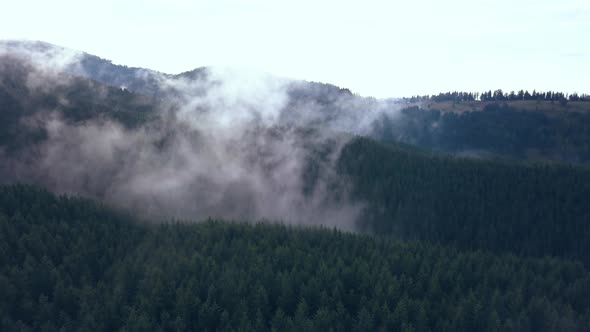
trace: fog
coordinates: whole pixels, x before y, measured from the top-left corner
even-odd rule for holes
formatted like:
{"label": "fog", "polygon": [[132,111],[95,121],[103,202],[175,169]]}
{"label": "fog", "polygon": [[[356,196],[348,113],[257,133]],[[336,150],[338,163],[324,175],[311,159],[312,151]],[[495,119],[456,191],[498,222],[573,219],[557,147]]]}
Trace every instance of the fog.
{"label": "fog", "polygon": [[[59,105],[47,110],[42,104],[18,120],[21,126],[36,126],[43,129],[46,137],[41,141],[27,146],[16,154],[2,153],[5,182],[22,182],[39,184],[59,193],[74,194],[101,200],[110,205],[133,211],[148,220],[168,220],[173,218],[198,221],[209,217],[252,221],[265,219],[296,224],[317,225],[353,230],[364,204],[351,198],[349,185],[344,177],[337,175],[336,166],[341,148],[355,135],[367,132],[375,118],[393,109],[383,101],[355,96],[346,90],[319,83],[297,82],[263,73],[227,68],[207,68],[194,75],[174,76],[150,72],[149,82],[158,84],[158,103],[150,120],[138,126],[130,127],[103,115],[75,122],[61,114]],[[26,86],[28,96],[53,95],[64,105],[72,104],[71,96],[59,95],[68,84],[78,84],[75,76],[90,76],[81,64],[85,55],[64,49],[20,47],[14,44],[0,51],[27,63]],[[92,99],[108,98],[105,87],[93,84]],[[136,71],[135,81],[146,80],[146,71]]]}

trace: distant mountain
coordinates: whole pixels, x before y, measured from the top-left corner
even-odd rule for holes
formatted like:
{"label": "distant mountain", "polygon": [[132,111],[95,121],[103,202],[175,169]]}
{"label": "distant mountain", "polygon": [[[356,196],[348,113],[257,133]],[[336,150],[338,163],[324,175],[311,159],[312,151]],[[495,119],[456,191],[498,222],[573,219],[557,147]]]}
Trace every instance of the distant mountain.
{"label": "distant mountain", "polygon": [[64,72],[49,74],[41,71],[29,62],[12,55],[0,55],[0,146],[5,148],[8,152],[23,148],[45,137],[45,122],[51,113],[59,114],[69,120],[77,122],[104,117],[115,119],[130,127],[137,125],[152,115],[158,103],[155,99],[110,86],[91,80]]}
{"label": "distant mountain", "polygon": [[[385,142],[400,142],[455,155],[479,158],[508,158],[522,160],[545,160],[584,164],[590,163],[590,103],[570,103],[566,105],[547,102],[474,102],[451,103],[445,102],[411,103],[395,100],[381,100],[357,96],[349,90],[329,84],[301,81],[281,80],[288,101],[279,114],[280,123],[310,126],[366,136]],[[181,103],[189,103],[184,96],[191,88],[194,95],[206,95],[215,84],[209,76],[208,68],[203,67],[175,75],[162,73],[148,69],[122,66],[93,55],[42,42],[30,41],[0,41],[0,54],[35,61],[55,62],[55,67],[70,75],[85,78],[117,88],[121,88],[162,101],[174,98]],[[10,105],[14,103],[4,90],[3,100]],[[256,84],[245,80],[242,85]]]}
{"label": "distant mountain", "polygon": [[169,77],[169,75],[142,68],[130,67],[114,64],[109,60],[103,59],[97,56],[86,53],[39,41],[25,41],[12,40],[8,41],[0,41],[0,54],[4,53],[9,55],[41,61],[52,61],[59,58],[64,71],[72,75],[88,78],[114,87],[123,87],[133,91],[148,95],[157,95],[160,89],[160,81],[161,77]]}
{"label": "distant mountain", "polygon": [[[168,74],[148,69],[114,64],[109,60],[83,52],[40,41],[6,40],[0,40],[0,54],[12,55],[18,57],[31,58],[39,60],[46,60],[52,58],[61,58],[64,71],[75,76],[83,77],[115,87],[121,87],[144,95],[155,96],[162,93],[162,81],[166,79],[199,80],[207,79],[207,67],[202,67],[177,74]],[[341,93],[353,95],[348,89],[343,89],[329,84],[299,81],[293,81],[292,96],[304,98],[312,98],[322,103],[334,102],[337,95]]]}
{"label": "distant mountain", "polygon": [[[115,87],[123,87],[131,91],[146,95],[154,96],[162,93],[162,81],[166,79],[203,80],[207,78],[207,67],[202,67],[177,74],[168,74],[148,69],[114,64],[109,60],[90,54],[40,41],[6,40],[0,40],[0,54],[11,55],[18,57],[29,58],[40,60],[47,60],[51,58],[61,58],[64,71],[73,75],[87,78]],[[352,96],[351,90],[340,88],[330,84],[300,81],[291,81],[292,88],[290,92],[294,97],[312,99],[324,104],[334,102],[336,97],[341,94]]]}

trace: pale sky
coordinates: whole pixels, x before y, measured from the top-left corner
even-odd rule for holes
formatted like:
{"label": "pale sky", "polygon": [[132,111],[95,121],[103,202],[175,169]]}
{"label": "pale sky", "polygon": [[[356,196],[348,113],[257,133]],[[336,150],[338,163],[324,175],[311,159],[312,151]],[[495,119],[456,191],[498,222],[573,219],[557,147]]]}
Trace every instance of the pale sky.
{"label": "pale sky", "polygon": [[104,0],[91,2],[76,0],[35,1],[29,0],[0,0],[0,39],[19,39],[40,40],[90,53],[128,66],[143,67],[173,74],[203,66],[214,65],[249,68],[287,77],[332,83],[366,96],[395,97],[429,94],[452,90],[477,91],[501,88],[506,91],[522,89],[553,90],[584,93],[590,93],[590,0],[497,0],[493,1],[455,0],[381,1],[375,0],[339,1],[303,0],[292,1],[266,0],[214,0],[208,1],[168,0]]}

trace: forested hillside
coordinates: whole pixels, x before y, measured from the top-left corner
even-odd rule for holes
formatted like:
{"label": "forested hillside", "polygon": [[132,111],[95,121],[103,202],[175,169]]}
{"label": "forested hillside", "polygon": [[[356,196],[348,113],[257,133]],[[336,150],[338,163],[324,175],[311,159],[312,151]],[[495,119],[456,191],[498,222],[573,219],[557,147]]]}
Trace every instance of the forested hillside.
{"label": "forested hillside", "polygon": [[[259,199],[268,206],[267,200],[290,195],[306,199],[336,203],[334,210],[350,211],[349,215],[319,218],[318,223],[405,239],[424,240],[465,249],[481,249],[539,257],[547,255],[581,260],[586,264],[590,263],[590,203],[590,170],[584,167],[542,163],[532,164],[502,160],[458,158],[395,143],[385,144],[366,138],[354,138],[320,127],[321,121],[310,128],[291,129],[287,126],[276,126],[264,129],[253,126],[243,133],[232,130],[228,146],[231,156],[219,162],[230,166],[229,175],[237,168],[249,168],[260,163],[260,175],[266,178],[276,173],[276,183],[270,183],[269,197]],[[208,155],[203,152],[211,144],[219,150],[219,140],[215,136],[224,132],[215,128],[189,131],[186,124],[170,125],[172,120],[163,117],[162,102],[124,90],[63,74],[51,79],[17,59],[5,58],[0,69],[2,100],[0,145],[8,155],[0,169],[3,182],[18,180],[73,192],[113,203],[132,201],[138,194],[124,187],[125,178],[140,176],[147,171],[160,173],[167,160],[173,160],[171,172],[179,172],[178,164],[186,158],[203,159],[216,158],[217,150]],[[587,147],[585,127],[590,121],[584,113],[572,113],[550,122],[543,113],[498,108],[458,115],[416,109],[407,111],[394,120],[382,119],[381,125],[407,131],[418,138],[423,123],[438,121],[443,128],[436,133],[447,136],[425,136],[419,145],[444,144],[456,133],[456,141],[444,147],[459,146],[466,148],[471,144],[492,144],[489,150],[500,149],[507,155],[518,153],[519,139],[554,147],[553,141],[566,137],[578,151]],[[305,214],[302,207],[286,209],[292,214],[279,214],[268,208],[257,214],[248,214],[253,195],[261,195],[261,185],[255,182],[250,190],[241,183],[213,187],[222,197],[218,206],[205,216],[236,210],[231,216],[253,219],[269,216],[263,212],[272,211],[276,219],[298,219],[301,224],[326,209],[321,208]],[[176,188],[183,194],[172,197],[168,191],[158,196],[139,197],[137,203],[119,206],[137,213],[144,212],[156,200],[159,216],[176,216],[179,211],[189,211],[181,216],[190,217],[209,207],[190,202],[212,189],[209,171],[198,176],[207,180]],[[299,101],[319,100],[327,107],[318,109],[335,118],[338,110],[328,110],[335,101],[354,97],[350,92],[317,83],[317,90],[310,91],[305,84],[292,97]],[[56,113],[77,129],[61,128],[75,137],[52,138],[48,143],[48,118]],[[27,87],[31,78],[68,82],[37,89]],[[130,131],[113,130],[107,126],[91,127],[96,120],[120,123]],[[35,157],[38,150],[51,152],[60,151],[58,158]],[[285,192],[286,179],[282,174],[291,171],[289,180],[301,181]],[[240,146],[245,161],[231,164],[236,155],[235,146]],[[13,149],[15,155],[25,154],[26,158],[19,164],[10,164]],[[288,163],[283,168],[281,160],[300,163],[294,174]],[[501,134],[509,129],[522,135],[517,139]],[[87,166],[66,174],[60,168],[70,169],[81,163]],[[113,197],[112,186],[129,194]],[[135,163],[147,153],[155,155],[149,161]],[[533,136],[538,130],[546,133],[542,141]],[[491,143],[482,138],[487,135],[499,135]],[[179,148],[179,142],[190,142],[190,148]],[[568,126],[554,126],[567,118]],[[158,177],[149,180],[155,184],[165,179]],[[78,151],[76,145],[84,143],[85,151]],[[212,134],[214,139],[204,140],[203,134]],[[502,127],[504,123],[513,124],[513,128]],[[145,152],[132,158],[136,150]],[[192,211],[183,205],[197,206]],[[358,206],[362,211],[352,216]]]}
{"label": "forested hillside", "polygon": [[376,139],[389,142],[399,141],[442,152],[479,158],[509,158],[517,160],[548,161],[588,164],[590,160],[590,102],[582,102],[565,106],[545,101],[483,102],[476,101],[463,103],[443,102],[405,108],[394,116],[384,116],[374,122],[371,136]]}
{"label": "forested hillside", "polygon": [[243,331],[373,331],[377,330],[428,331],[588,331],[590,324],[590,273],[582,264],[567,260],[546,258],[536,259],[478,251],[462,251],[425,242],[405,242],[379,239],[324,229],[310,229],[264,224],[241,224],[212,221],[199,224],[173,223],[158,225],[139,224],[131,218],[82,199],[55,196],[35,187],[10,186],[0,188],[0,294],[0,329],[4,331],[111,331],[115,330],[132,331],[238,330]]}
{"label": "forested hillside", "polygon": [[358,138],[350,143],[343,149],[338,166],[340,173],[352,179],[355,196],[367,202],[360,227],[378,234],[390,234],[396,237],[431,241],[437,243],[451,244],[467,249],[487,249],[502,252],[508,251],[517,254],[538,256],[551,255],[580,259],[590,264],[590,205],[586,203],[590,194],[590,168],[550,164],[527,164],[496,160],[479,160],[451,157],[399,145],[386,146],[365,138]]}

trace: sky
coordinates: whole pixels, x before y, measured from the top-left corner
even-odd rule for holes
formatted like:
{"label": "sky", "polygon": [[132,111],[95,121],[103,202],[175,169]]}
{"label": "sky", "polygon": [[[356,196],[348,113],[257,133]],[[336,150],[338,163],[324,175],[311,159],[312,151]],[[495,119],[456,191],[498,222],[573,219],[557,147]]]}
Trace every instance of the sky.
{"label": "sky", "polygon": [[350,89],[357,94],[381,98],[431,94],[454,90],[467,91],[537,89],[590,94],[590,0],[507,0],[485,1],[464,0],[362,1],[305,0],[289,1],[267,0],[213,0],[201,1],[179,0],[104,0],[98,1],[64,0],[42,1],[22,0],[16,1],[0,0],[0,39],[17,39],[40,40],[90,53],[123,65],[148,68],[173,74],[204,66],[224,66],[257,70],[284,77],[330,83]]}

